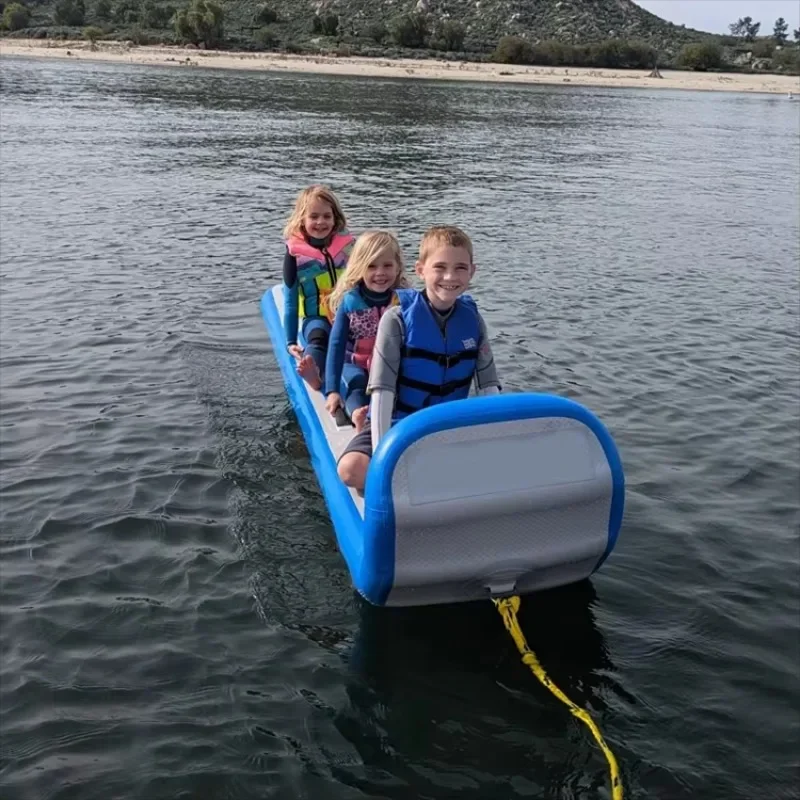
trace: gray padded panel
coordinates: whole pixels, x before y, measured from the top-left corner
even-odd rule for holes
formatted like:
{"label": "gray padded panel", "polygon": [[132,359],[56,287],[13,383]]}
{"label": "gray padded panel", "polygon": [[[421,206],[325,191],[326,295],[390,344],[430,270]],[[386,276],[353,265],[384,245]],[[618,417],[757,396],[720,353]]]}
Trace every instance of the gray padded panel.
{"label": "gray padded panel", "polygon": [[387,604],[399,605],[453,602],[545,588],[586,578],[606,548],[613,478],[597,437],[582,423],[564,418],[542,418],[452,429],[427,436],[412,445],[402,456],[394,472],[392,486],[396,526],[395,579]]}

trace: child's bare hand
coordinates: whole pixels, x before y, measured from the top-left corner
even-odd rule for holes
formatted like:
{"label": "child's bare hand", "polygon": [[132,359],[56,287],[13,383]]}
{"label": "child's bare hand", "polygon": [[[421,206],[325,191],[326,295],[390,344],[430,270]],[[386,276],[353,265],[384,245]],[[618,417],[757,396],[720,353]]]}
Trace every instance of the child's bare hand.
{"label": "child's bare hand", "polygon": [[343,407],[341,396],[337,393],[332,393],[327,396],[325,405],[328,412],[332,415],[334,415],[338,407]]}
{"label": "child's bare hand", "polygon": [[289,353],[297,360],[301,359],[303,355],[303,350],[300,346],[296,344],[292,344],[287,347]]}

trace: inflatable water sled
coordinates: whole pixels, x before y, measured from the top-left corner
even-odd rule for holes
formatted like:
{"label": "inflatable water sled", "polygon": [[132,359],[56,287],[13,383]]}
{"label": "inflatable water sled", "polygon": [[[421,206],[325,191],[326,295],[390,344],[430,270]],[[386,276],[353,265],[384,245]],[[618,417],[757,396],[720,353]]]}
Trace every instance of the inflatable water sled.
{"label": "inflatable water sled", "polygon": [[381,441],[370,463],[363,497],[346,487],[337,476],[336,463],[355,431],[343,413],[335,419],[325,410],[323,393],[311,390],[296,372],[296,360],[287,352],[283,324],[283,290],[280,284],[265,291],[261,301],[262,315],[332,520],[339,546],[357,591],[372,604],[391,606],[431,605],[526,593],[580,581],[598,570],[614,548],[622,520],[624,501],[624,474],[616,446],[603,424],[584,406],[556,395],[528,393],[476,396],[423,409],[398,421]]}

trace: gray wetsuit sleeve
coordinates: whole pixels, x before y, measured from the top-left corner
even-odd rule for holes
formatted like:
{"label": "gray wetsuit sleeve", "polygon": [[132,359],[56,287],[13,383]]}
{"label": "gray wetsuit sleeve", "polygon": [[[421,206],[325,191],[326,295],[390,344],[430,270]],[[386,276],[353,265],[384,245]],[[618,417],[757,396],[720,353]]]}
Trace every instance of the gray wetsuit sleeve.
{"label": "gray wetsuit sleeve", "polygon": [[475,381],[476,389],[480,394],[496,393],[492,389],[500,390],[500,383],[497,374],[490,342],[485,322],[479,313],[480,336],[479,345],[479,352],[476,365]]}
{"label": "gray wetsuit sleeve", "polygon": [[399,307],[395,306],[387,310],[383,315],[379,323],[373,353],[367,389],[368,393],[378,389],[389,391],[393,394],[397,391],[397,381],[401,360],[401,351],[404,334],[404,327]]}
{"label": "gray wetsuit sleeve", "polygon": [[374,389],[370,395],[371,435],[372,449],[374,454],[382,437],[387,433],[391,426],[393,407],[394,409],[394,392],[382,389]]}

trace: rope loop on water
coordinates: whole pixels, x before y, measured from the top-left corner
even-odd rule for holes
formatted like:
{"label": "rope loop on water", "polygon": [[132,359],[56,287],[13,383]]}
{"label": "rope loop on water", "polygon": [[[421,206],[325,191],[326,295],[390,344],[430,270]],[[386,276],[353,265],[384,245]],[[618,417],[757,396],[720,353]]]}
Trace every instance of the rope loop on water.
{"label": "rope loop on water", "polygon": [[616,758],[606,743],[597,725],[588,713],[573,702],[556,686],[546,673],[534,652],[529,647],[518,620],[517,615],[521,602],[518,595],[506,598],[493,598],[493,602],[501,615],[506,628],[513,639],[520,653],[523,663],[527,665],[541,683],[554,695],[569,708],[570,712],[588,726],[595,740],[604,754],[609,766],[612,800],[623,800],[623,787]]}

